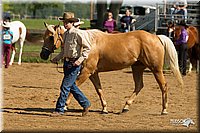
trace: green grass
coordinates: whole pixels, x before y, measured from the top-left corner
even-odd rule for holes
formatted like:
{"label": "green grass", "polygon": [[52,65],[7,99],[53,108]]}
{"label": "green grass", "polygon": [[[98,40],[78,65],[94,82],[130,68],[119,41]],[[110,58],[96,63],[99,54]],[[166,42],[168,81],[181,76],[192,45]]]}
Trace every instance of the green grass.
{"label": "green grass", "polygon": [[[18,20],[20,19],[14,19],[20,21],[24,23],[27,29],[37,29],[35,30],[41,29],[45,29],[44,22],[48,23],[49,24],[58,25],[60,22],[61,26],[63,23],[57,20],[43,19],[24,19],[20,20],[22,19]],[[81,25],[81,29],[82,28],[90,27],[90,21],[88,20],[84,20],[83,19],[84,23],[85,24]]]}
{"label": "green grass", "polygon": [[40,52],[42,47],[40,44],[25,44],[23,48],[23,52]]}
{"label": "green grass", "polygon": [[[47,60],[47,61],[40,58],[40,53],[42,49],[42,45],[40,44],[29,44],[25,43],[23,47],[22,60],[22,62],[26,62],[33,63],[33,62],[40,63],[50,63],[50,59]],[[17,44],[16,43],[17,52],[16,50],[15,60],[13,61],[17,62],[18,60],[19,49],[19,45]],[[56,56],[60,51],[60,49],[58,49],[52,54],[52,58]]]}
{"label": "green grass", "polygon": [[29,29],[45,29],[44,22],[47,22],[49,24],[58,24],[58,21],[56,20],[52,20],[38,19],[25,19],[21,20],[17,20],[20,21],[25,24],[26,28]]}

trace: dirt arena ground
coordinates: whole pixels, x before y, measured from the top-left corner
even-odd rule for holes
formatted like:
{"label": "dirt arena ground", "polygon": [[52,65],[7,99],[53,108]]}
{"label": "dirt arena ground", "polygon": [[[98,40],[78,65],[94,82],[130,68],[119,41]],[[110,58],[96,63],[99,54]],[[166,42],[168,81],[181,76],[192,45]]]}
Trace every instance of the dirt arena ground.
{"label": "dirt arena ground", "polygon": [[[108,106],[109,114],[101,114],[101,106],[100,101],[92,84],[89,80],[80,86],[81,89],[91,102],[92,105],[89,114],[85,117],[81,117],[81,108],[77,102],[73,99],[68,111],[63,116],[57,117],[51,117],[50,114],[54,110],[57,99],[59,95],[59,89],[63,75],[57,72],[55,64],[22,63],[21,67],[15,64],[8,69],[3,69],[3,79],[4,87],[3,94],[4,98],[3,105],[3,129],[6,131],[26,131],[24,132],[33,131],[67,131],[84,132],[95,131],[99,132],[106,131],[124,131],[137,131],[141,132],[148,131],[165,131],[176,132],[180,131],[195,132],[199,131],[198,101],[199,102],[198,96],[199,90],[197,86],[197,74],[193,72],[183,78],[185,84],[183,92],[177,86],[176,78],[170,73],[166,73],[165,76],[168,83],[168,87],[170,88],[168,100],[169,104],[168,111],[169,115],[160,115],[162,106],[161,105],[161,92],[151,72],[144,72],[144,84],[145,86],[132,105],[129,112],[124,114],[119,114],[129,96],[130,96],[133,90],[134,86],[131,73],[129,68],[118,71],[108,72],[100,74],[102,85],[104,89],[104,93],[107,100]],[[195,124],[185,128],[181,123],[185,118],[191,118]]]}

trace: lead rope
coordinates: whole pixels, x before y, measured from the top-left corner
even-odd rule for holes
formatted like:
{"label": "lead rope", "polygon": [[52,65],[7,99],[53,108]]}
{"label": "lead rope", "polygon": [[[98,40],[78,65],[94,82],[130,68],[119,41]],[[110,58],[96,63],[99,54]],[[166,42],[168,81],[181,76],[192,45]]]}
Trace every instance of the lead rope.
{"label": "lead rope", "polygon": [[[58,62],[56,62],[57,66],[56,68],[58,73],[64,73],[64,71],[59,71],[59,66]],[[61,36],[60,32],[58,32],[58,36],[61,42],[61,46],[63,42],[64,42]],[[59,24],[60,26],[60,21]]]}
{"label": "lead rope", "polygon": [[57,68],[58,73],[64,73],[64,71],[59,71],[59,66],[58,62],[56,62],[57,66],[56,68]]}
{"label": "lead rope", "polygon": [[[60,71],[59,68],[59,63],[58,62],[54,63],[57,65],[56,68],[57,72],[60,73],[64,73],[64,71]],[[50,56],[50,62],[52,58],[52,53]]]}

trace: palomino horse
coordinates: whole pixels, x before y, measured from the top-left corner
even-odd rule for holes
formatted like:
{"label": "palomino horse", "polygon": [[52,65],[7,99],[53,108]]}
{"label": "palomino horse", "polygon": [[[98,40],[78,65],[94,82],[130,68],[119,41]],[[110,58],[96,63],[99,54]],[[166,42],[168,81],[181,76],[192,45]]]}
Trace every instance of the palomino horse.
{"label": "palomino horse", "polygon": [[[199,37],[199,33],[196,27],[192,26],[188,26],[187,30],[188,34],[189,37],[187,42],[188,48],[188,58],[190,59],[189,72],[191,72],[192,68],[192,67],[196,67],[197,69],[197,60],[199,60],[200,58],[200,50]],[[174,23],[170,23],[168,26],[168,35],[174,42],[180,37],[181,31],[181,26],[175,25]]]}
{"label": "palomino horse", "polygon": [[12,54],[11,59],[9,64],[12,65],[14,61],[15,54],[16,54],[15,44],[18,40],[19,42],[19,47],[20,45],[19,49],[20,47],[19,52],[19,57],[18,64],[21,65],[21,59],[23,47],[26,36],[26,28],[24,24],[22,22],[18,21],[14,21],[10,22],[10,29],[13,33],[12,46]]}
{"label": "palomino horse", "polygon": [[[136,31],[125,33],[112,34],[108,34],[98,30],[82,30],[83,34],[88,34],[91,45],[91,50],[87,59],[84,61],[82,70],[76,82],[78,86],[82,84],[88,77],[93,84],[100,98],[103,109],[102,112],[104,113],[108,113],[107,108],[107,104],[103,92],[98,73],[101,72],[111,71],[118,70],[131,66],[132,70],[133,77],[135,82],[135,89],[130,97],[126,102],[122,112],[127,112],[129,109],[129,107],[143,87],[143,74],[144,70],[148,67],[152,71],[157,82],[158,83],[162,93],[162,110],[161,114],[167,114],[167,106],[168,88],[163,73],[163,69],[164,59],[169,60],[170,67],[175,75],[178,82],[183,88],[183,83],[181,75],[179,70],[178,63],[178,59],[176,51],[172,41],[167,37],[163,35],[159,36],[149,33],[145,31]],[[42,59],[48,59],[50,54],[61,44],[62,40],[61,35],[64,32],[60,26],[54,26],[45,24],[47,28],[45,32],[44,39],[44,44],[40,55]]]}

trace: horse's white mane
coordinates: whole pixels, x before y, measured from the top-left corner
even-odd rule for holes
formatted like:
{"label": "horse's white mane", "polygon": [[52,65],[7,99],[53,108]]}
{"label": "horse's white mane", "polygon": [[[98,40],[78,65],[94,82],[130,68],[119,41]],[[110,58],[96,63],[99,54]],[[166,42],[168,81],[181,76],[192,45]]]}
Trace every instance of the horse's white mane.
{"label": "horse's white mane", "polygon": [[89,30],[80,30],[84,32],[83,33],[86,39],[89,39],[87,40],[91,43],[90,44],[92,47],[96,45],[97,38],[98,38],[102,35],[104,35],[101,33],[105,33],[97,29],[91,29]]}
{"label": "horse's white mane", "polygon": [[67,30],[67,28],[66,30],[64,26],[60,26],[62,30],[63,28],[64,32]]}
{"label": "horse's white mane", "polygon": [[[86,37],[84,38],[88,40],[86,41],[89,41],[91,45],[91,46],[95,46],[96,44],[96,39],[100,37],[105,34],[105,33],[97,29],[82,30],[80,29],[82,32],[82,34]],[[64,32],[67,30],[67,28],[66,30],[64,26],[60,26],[62,30],[63,28]],[[49,25],[49,27],[53,27],[52,28],[56,26],[57,25]]]}

